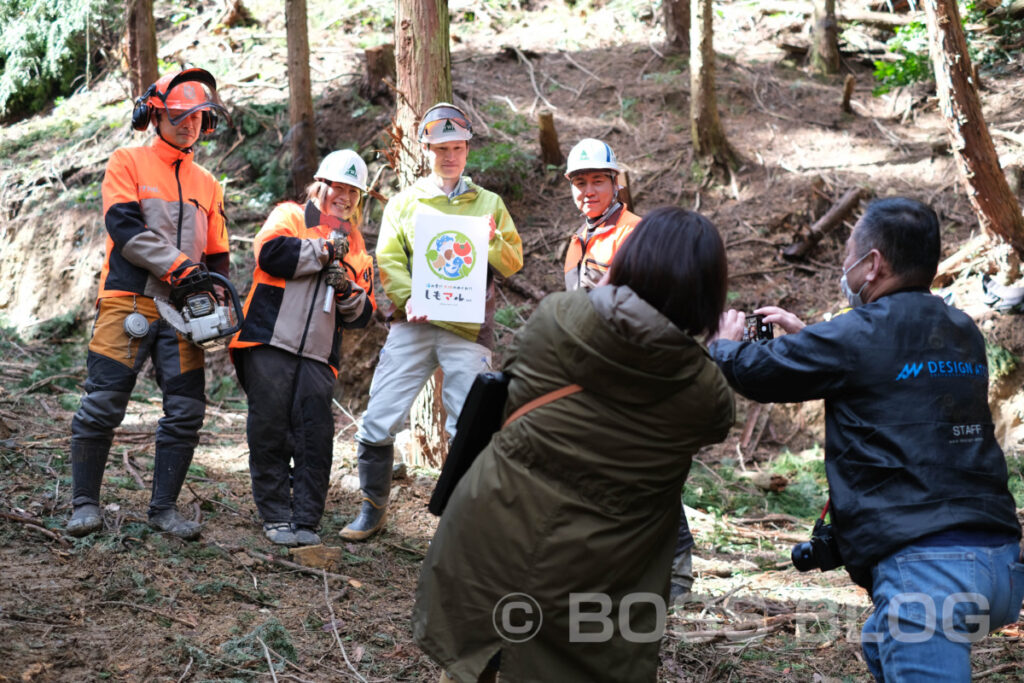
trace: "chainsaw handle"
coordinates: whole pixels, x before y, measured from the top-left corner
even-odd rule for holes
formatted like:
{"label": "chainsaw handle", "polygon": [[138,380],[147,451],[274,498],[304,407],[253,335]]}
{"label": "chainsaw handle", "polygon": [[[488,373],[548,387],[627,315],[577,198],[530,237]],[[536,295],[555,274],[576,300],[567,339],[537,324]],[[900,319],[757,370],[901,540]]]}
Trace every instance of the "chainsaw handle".
{"label": "chainsaw handle", "polygon": [[208,273],[215,283],[221,284],[230,297],[232,306],[234,310],[234,317],[235,323],[229,330],[225,331],[223,336],[233,335],[240,329],[242,324],[244,315],[243,308],[236,290],[228,278],[215,272]]}

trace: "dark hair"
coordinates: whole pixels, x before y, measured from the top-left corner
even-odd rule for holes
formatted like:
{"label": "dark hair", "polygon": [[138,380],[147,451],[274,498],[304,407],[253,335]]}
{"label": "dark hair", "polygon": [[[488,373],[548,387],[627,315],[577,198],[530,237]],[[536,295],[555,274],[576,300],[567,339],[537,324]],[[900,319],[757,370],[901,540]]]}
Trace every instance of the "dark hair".
{"label": "dark hair", "polygon": [[679,328],[694,336],[715,333],[725,304],[727,291],[727,265],[725,249],[718,231],[708,219],[695,212],[675,207],[663,207],[654,210],[643,218],[617,252],[610,270],[610,284],[628,286],[647,302],[656,308]]}
{"label": "dark hair", "polygon": [[940,255],[940,230],[937,216],[931,208],[916,200],[900,197],[878,199],[871,202],[855,226],[853,236],[858,258],[872,249],[877,249],[893,269],[894,273],[909,285],[930,284],[936,273]]}

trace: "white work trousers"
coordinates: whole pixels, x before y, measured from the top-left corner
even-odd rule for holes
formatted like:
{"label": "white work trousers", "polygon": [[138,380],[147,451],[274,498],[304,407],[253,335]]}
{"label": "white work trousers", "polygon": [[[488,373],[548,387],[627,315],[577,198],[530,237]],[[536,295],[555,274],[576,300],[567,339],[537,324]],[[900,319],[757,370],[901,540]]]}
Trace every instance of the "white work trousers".
{"label": "white work trousers", "polygon": [[413,323],[404,322],[392,324],[371,383],[368,405],[356,437],[357,441],[369,446],[381,446],[393,444],[396,434],[401,428],[417,395],[439,365],[444,374],[442,400],[447,413],[446,430],[450,440],[455,435],[457,419],[470,388],[478,373],[489,371],[492,355],[489,348],[428,323]]}

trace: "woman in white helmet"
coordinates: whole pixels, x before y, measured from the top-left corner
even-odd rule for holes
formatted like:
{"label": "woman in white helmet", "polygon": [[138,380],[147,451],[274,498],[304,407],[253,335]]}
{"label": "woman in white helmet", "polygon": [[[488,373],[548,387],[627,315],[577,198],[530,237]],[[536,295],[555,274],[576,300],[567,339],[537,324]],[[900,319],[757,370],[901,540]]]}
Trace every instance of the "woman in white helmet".
{"label": "woman in white helmet", "polygon": [[367,176],[367,165],[354,150],[339,150],[325,157],[307,191],[306,203],[287,202],[277,205],[255,238],[256,267],[245,307],[245,321],[229,345],[240,381],[247,394],[249,407],[247,427],[253,495],[269,541],[286,546],[319,544],[318,527],[324,510],[333,451],[333,421],[331,405],[338,370],[342,329],[366,326],[376,305],[372,291],[373,265],[360,231]]}
{"label": "woman in white helmet", "polygon": [[573,147],[569,154],[565,176],[569,180],[574,202],[585,218],[584,224],[573,234],[567,251],[564,268],[566,289],[570,291],[580,288],[592,289],[609,269],[614,255],[641,218],[628,211],[618,198],[620,168],[612,148],[601,140],[589,138],[582,140]]}

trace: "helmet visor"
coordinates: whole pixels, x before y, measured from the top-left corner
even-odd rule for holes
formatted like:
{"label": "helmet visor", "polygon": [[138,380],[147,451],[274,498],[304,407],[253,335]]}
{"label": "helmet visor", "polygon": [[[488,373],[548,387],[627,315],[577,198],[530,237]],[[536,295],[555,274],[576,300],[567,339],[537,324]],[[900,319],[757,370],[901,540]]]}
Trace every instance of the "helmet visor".
{"label": "helmet visor", "polygon": [[442,106],[428,111],[423,120],[420,127],[420,141],[428,143],[437,143],[460,140],[469,140],[472,136],[472,125],[464,114],[454,107]]}
{"label": "helmet visor", "polygon": [[189,69],[174,76],[166,85],[166,89],[161,91],[159,82],[153,95],[150,99],[153,106],[167,110],[168,118],[171,124],[177,126],[189,116],[197,111],[209,110],[221,113],[230,121],[230,115],[217,93],[215,81],[209,73],[201,69]]}

